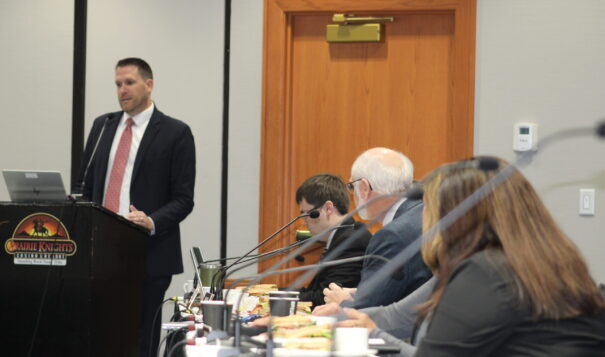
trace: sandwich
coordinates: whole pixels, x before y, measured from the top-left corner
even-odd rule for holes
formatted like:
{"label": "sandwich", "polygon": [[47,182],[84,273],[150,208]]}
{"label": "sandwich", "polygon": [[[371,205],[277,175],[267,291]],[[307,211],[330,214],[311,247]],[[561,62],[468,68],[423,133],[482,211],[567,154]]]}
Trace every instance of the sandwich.
{"label": "sandwich", "polygon": [[313,325],[313,320],[309,316],[299,315],[291,315],[287,316],[279,317],[274,317],[271,322],[274,331],[285,330],[291,330],[303,327]]}
{"label": "sandwich", "polygon": [[311,311],[312,306],[312,302],[306,301],[298,301],[297,306],[297,312],[305,313],[307,314],[311,314],[312,310]]}
{"label": "sandwich", "polygon": [[290,338],[313,338],[318,337],[327,338],[331,338],[332,334],[330,327],[326,323],[321,325],[312,325],[290,330],[286,331],[284,337],[289,339]]}
{"label": "sandwich", "polygon": [[327,338],[301,338],[297,339],[289,339],[284,343],[284,347],[288,349],[318,350],[330,351],[331,347],[331,340]]}
{"label": "sandwich", "polygon": [[268,295],[269,291],[273,291],[278,289],[277,288],[276,284],[258,284],[253,286],[248,290],[248,294],[252,296],[259,296]]}
{"label": "sandwich", "polygon": [[248,312],[251,314],[257,314],[263,316],[264,316],[268,315],[270,310],[269,301],[267,296],[258,296],[258,302],[256,306],[253,309]]}

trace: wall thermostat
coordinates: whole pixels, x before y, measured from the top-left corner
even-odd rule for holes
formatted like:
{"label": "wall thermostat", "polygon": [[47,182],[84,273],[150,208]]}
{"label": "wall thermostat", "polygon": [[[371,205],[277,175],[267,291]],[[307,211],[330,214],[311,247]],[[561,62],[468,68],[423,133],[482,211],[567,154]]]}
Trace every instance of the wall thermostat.
{"label": "wall thermostat", "polygon": [[521,123],[517,123],[514,125],[513,148],[516,151],[528,151],[537,149],[537,124],[533,123],[523,122]]}

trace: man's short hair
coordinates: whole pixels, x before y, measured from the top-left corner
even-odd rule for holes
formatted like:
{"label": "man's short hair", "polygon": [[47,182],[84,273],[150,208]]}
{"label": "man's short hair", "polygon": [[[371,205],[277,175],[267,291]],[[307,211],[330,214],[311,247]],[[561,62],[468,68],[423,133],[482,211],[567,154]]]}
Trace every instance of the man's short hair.
{"label": "man's short hair", "polygon": [[[400,152],[391,149],[378,147],[370,149],[358,156],[352,166],[351,175],[352,180],[363,178],[367,179],[371,185],[373,190],[381,194],[392,194],[405,191],[413,183],[413,164],[405,155]],[[387,154],[397,158],[396,160],[391,160],[387,163],[382,157]]]}
{"label": "man's short hair", "polygon": [[131,65],[137,67],[139,72],[142,78],[147,79],[153,79],[153,74],[151,68],[147,62],[140,58],[132,57],[128,57],[130,58],[125,58],[118,61],[115,68],[127,66]]}
{"label": "man's short hair", "polygon": [[331,174],[325,173],[321,173],[310,177],[304,181],[296,191],[296,201],[299,205],[303,198],[311,205],[314,206],[320,205],[329,200],[333,202],[334,206],[342,216],[348,212],[349,204],[349,195],[345,184],[341,177]]}

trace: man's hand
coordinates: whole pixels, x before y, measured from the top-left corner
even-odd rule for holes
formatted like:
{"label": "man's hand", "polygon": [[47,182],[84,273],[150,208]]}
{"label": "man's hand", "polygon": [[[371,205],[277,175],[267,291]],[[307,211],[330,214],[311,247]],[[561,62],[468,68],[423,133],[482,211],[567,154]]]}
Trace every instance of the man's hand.
{"label": "man's hand", "polygon": [[326,304],[318,306],[313,309],[312,314],[316,316],[326,316],[333,315],[337,314],[341,312],[341,306],[335,303],[328,303],[330,304]]}
{"label": "man's hand", "polygon": [[375,323],[365,314],[357,310],[349,308],[344,308],[344,313],[351,319],[339,322],[338,321],[337,327],[364,327],[368,329],[368,332],[370,332],[377,327]]}
{"label": "man's hand", "polygon": [[125,218],[126,218],[130,221],[136,224],[144,227],[150,231],[154,231],[154,225],[152,221],[145,213],[145,212],[137,210],[135,206],[131,205],[130,204],[130,208],[131,212],[126,215]]}
{"label": "man's hand", "polygon": [[356,289],[347,288],[343,288],[334,283],[330,283],[328,287],[323,290],[324,298],[325,303],[334,303],[339,304],[345,300],[353,300],[353,296],[356,291]]}

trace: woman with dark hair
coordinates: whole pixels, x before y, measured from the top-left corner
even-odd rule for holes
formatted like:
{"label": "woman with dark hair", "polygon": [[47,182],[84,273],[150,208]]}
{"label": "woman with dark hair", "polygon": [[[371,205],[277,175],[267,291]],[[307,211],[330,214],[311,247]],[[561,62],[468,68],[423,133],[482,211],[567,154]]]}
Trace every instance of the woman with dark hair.
{"label": "woman with dark hair", "polygon": [[[496,187],[453,224],[439,231],[437,235],[423,244],[422,257],[438,278],[436,286],[428,300],[420,306],[419,317],[427,331],[416,351],[416,356],[605,356],[605,303],[577,248],[558,227],[533,188],[520,172],[515,171],[508,179]],[[424,192],[425,207],[423,221],[425,230],[431,227],[495,175],[497,171],[484,171],[471,164],[455,163],[438,168],[426,181]],[[347,324],[376,327],[367,316],[355,311],[348,311],[353,320]],[[500,169],[509,165],[500,160]],[[412,351],[404,346],[403,351]]]}

